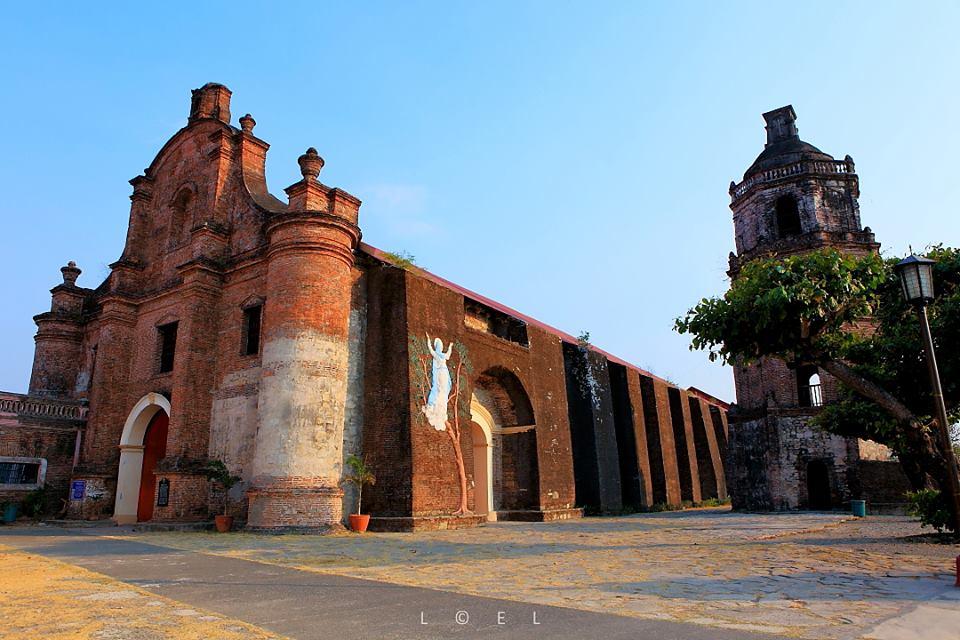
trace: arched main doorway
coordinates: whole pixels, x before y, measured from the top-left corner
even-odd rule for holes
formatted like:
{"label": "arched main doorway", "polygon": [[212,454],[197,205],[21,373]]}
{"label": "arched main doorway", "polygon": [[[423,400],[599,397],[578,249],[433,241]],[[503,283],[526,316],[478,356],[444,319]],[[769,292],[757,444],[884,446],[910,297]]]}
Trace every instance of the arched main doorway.
{"label": "arched main doorway", "polygon": [[156,484],[155,472],[157,464],[165,455],[169,420],[168,415],[162,410],[155,413],[148,426],[144,437],[143,452],[137,514],[137,522],[152,520],[154,504],[154,491]]}
{"label": "arched main doorway", "polygon": [[474,479],[474,512],[480,514],[486,513],[489,520],[497,520],[497,511],[522,511],[539,507],[539,482],[536,433],[533,410],[528,395],[516,375],[503,367],[493,367],[478,377],[471,402]]}
{"label": "arched main doorway", "polygon": [[118,474],[114,519],[118,524],[128,524],[150,519],[153,514],[153,499],[154,473],[156,464],[165,454],[170,407],[169,400],[157,393],[149,393],[139,400],[131,411],[125,423],[120,443],[120,460]]}

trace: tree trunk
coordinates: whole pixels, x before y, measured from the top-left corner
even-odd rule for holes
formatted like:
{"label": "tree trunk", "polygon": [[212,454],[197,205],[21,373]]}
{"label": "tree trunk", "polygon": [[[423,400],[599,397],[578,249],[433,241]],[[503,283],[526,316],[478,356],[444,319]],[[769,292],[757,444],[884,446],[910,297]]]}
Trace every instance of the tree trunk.
{"label": "tree trunk", "polygon": [[459,437],[455,436],[452,429],[447,428],[447,431],[451,439],[453,445],[457,467],[460,489],[460,503],[455,515],[462,515],[470,513],[467,501],[467,480],[465,470],[465,466],[459,441]]}
{"label": "tree trunk", "polygon": [[857,373],[847,364],[838,360],[824,360],[819,363],[822,368],[854,391],[875,402],[902,425],[901,431],[903,435],[905,452],[899,452],[902,467],[915,490],[935,488],[940,491],[956,521],[952,497],[952,486],[947,455],[953,454],[943,452],[936,436],[928,425],[923,424],[913,412],[897,398],[876,384]]}
{"label": "tree trunk", "polygon": [[838,360],[823,360],[819,364],[826,371],[842,382],[848,387],[863,396],[875,402],[897,420],[903,423],[920,423],[911,410],[894,396],[876,384],[857,373],[847,364]]}

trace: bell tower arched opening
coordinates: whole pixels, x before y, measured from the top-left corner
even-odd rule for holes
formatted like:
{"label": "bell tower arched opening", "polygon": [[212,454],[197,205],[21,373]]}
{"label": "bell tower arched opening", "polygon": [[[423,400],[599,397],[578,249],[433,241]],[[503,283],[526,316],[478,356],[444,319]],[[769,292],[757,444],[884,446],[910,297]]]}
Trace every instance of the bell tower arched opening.
{"label": "bell tower arched opening", "polygon": [[785,238],[801,234],[802,228],[797,198],[790,194],[779,196],[775,203],[775,212],[777,232],[779,238]]}

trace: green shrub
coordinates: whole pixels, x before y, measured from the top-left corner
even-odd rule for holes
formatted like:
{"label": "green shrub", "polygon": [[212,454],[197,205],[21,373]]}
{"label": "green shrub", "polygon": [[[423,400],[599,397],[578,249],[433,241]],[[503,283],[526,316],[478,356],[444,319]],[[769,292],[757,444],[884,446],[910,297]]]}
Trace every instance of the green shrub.
{"label": "green shrub", "polygon": [[908,513],[919,518],[922,526],[929,526],[934,528],[939,532],[946,530],[953,530],[953,524],[949,507],[945,498],[938,489],[924,489],[919,491],[906,493],[909,502]]}
{"label": "green shrub", "polygon": [[414,255],[406,251],[400,251],[398,252],[384,252],[389,261],[393,263],[394,266],[404,270],[412,270],[416,265],[416,259]]}
{"label": "green shrub", "polygon": [[711,498],[702,501],[698,506],[707,507],[714,507],[725,506],[730,504],[729,498],[725,499]]}
{"label": "green shrub", "polygon": [[42,516],[46,508],[46,494],[45,487],[41,487],[28,493],[21,503],[20,507],[23,514],[32,518],[38,518]]}

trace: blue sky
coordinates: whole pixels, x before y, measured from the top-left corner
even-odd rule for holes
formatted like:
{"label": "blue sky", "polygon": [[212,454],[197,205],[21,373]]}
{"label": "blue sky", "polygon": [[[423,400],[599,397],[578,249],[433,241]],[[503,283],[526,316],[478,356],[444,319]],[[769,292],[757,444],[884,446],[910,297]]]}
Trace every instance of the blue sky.
{"label": "blue sky", "polygon": [[764,147],[762,112],[790,103],[797,109],[801,137],[838,158],[851,153],[861,177],[861,217],[891,253],[935,242],[960,245],[956,170],[960,3],[805,2],[792,4],[691,2],[565,3],[561,2],[307,3],[296,5],[172,2],[109,7],[96,3],[9,5],[4,11],[0,121],[5,127],[0,164],[1,267],[5,283],[0,324],[0,390],[25,391],[33,353],[33,315],[49,308],[49,288],[60,281],[59,267],[72,258],[84,271],[78,284],[96,287],[122,249],[129,207],[129,180],[147,166],[166,139],[186,123],[191,89],[213,80],[232,88],[234,119],[249,111],[258,120],[257,134],[272,144],[266,169],[275,194],[300,177],[295,158],[313,145],[327,161],[321,179],[360,196],[364,240],[385,250],[410,252],[427,269],[574,334],[587,329],[596,345],[681,384],[733,399],[732,373],[687,348],[688,340],[672,332],[672,320],[703,296],[722,293],[733,232],[727,190]]}

